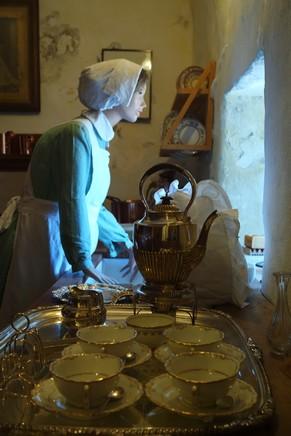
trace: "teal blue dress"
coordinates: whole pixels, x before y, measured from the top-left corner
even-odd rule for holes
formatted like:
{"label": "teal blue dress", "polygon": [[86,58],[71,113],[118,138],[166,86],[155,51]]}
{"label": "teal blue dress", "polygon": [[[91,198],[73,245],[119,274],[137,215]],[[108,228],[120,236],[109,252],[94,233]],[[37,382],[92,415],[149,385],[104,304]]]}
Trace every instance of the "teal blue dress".
{"label": "teal blue dress", "polygon": [[[93,266],[91,258],[92,253],[90,231],[87,209],[84,199],[91,186],[93,169],[92,162],[92,154],[90,136],[87,129],[77,119],[70,122],[54,127],[42,135],[34,150],[31,161],[31,182],[34,195],[37,198],[57,203],[59,208],[60,222],[60,233],[61,243],[67,260],[73,271],[79,271],[84,268]],[[132,247],[132,243],[125,232],[110,211],[101,204],[98,220],[95,225],[99,227],[99,239],[108,249],[111,257],[117,256],[121,246],[125,245],[128,249]],[[9,229],[0,234],[0,257],[1,261],[0,276],[0,297],[3,292],[8,272],[13,249],[14,236],[17,223],[17,213],[16,211]],[[101,135],[93,122],[92,126],[100,148],[104,149],[108,148],[108,143]]]}

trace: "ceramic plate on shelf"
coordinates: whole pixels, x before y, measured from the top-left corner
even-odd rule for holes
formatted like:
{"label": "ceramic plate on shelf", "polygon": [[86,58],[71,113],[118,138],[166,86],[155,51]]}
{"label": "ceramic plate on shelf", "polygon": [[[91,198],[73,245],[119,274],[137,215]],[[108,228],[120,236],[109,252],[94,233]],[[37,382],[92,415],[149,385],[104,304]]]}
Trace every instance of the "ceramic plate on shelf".
{"label": "ceramic plate on shelf", "polygon": [[183,70],[179,75],[177,79],[176,84],[177,89],[182,88],[195,87],[196,84],[200,75],[202,74],[204,70],[202,67],[198,66],[190,66]]}
{"label": "ceramic plate on shelf", "polygon": [[164,139],[166,135],[168,130],[169,130],[177,115],[177,113],[176,111],[172,111],[168,113],[164,119],[163,125],[162,127],[162,131],[161,135],[162,139]]}
{"label": "ceramic plate on shelf", "polygon": [[82,408],[78,408],[69,404],[57,388],[53,378],[51,378],[41,381],[32,391],[32,400],[34,404],[49,412],[56,413],[69,418],[84,420],[88,420],[93,419],[113,413],[121,410],[132,405],[141,398],[143,391],[142,385],[135,379],[120,373],[119,378],[118,386],[123,389],[124,393],[121,399],[117,400],[111,400],[97,408],[92,408],[88,409]]}
{"label": "ceramic plate on shelf", "polygon": [[192,145],[190,144],[197,145],[204,145],[206,138],[206,134],[204,126],[198,120],[191,118],[186,117],[181,120],[174,133],[173,138],[173,143],[181,144],[188,145],[186,144]]}
{"label": "ceramic plate on shelf", "polygon": [[[203,145],[206,140],[206,133],[205,128],[202,123],[195,119],[188,117],[184,117],[178,125],[173,134],[173,139],[172,137],[171,143],[177,144],[192,145]],[[172,111],[165,117],[162,130],[162,139],[165,138],[168,131],[176,119],[177,115],[177,111]]]}
{"label": "ceramic plate on shelf", "polygon": [[156,377],[147,383],[145,387],[145,391],[148,398],[155,404],[172,412],[182,415],[197,417],[203,417],[228,416],[240,413],[249,409],[257,402],[257,394],[254,388],[249,384],[239,379],[237,379],[228,391],[228,395],[232,397],[233,401],[233,405],[229,408],[218,406],[210,407],[206,408],[202,408],[185,398],[170,375],[165,373]]}

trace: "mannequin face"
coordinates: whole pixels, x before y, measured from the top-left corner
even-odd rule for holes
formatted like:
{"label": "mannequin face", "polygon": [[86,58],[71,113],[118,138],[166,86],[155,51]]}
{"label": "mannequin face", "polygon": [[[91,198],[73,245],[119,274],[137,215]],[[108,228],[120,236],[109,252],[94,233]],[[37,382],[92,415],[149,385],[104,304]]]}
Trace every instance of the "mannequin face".
{"label": "mannequin face", "polygon": [[146,106],[145,102],[144,97],[146,90],[146,84],[141,84],[140,86],[139,84],[133,95],[130,103],[127,107],[123,105],[118,107],[119,114],[121,118],[121,119],[134,123],[140,115],[143,110]]}

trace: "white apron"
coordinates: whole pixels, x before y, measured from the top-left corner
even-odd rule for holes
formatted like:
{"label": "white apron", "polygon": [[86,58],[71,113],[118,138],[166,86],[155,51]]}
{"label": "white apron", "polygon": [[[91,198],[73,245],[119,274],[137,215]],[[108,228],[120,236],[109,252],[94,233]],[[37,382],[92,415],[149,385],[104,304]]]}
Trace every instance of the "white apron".
{"label": "white apron", "polygon": [[[65,256],[61,243],[60,236],[59,213],[58,203],[40,199],[34,198],[31,184],[30,171],[28,171],[24,192],[18,206],[19,213],[12,257],[5,288],[0,313],[1,325],[10,323],[14,314],[28,309],[35,300],[43,293],[48,290],[63,273],[71,268]],[[90,139],[92,147],[92,157],[93,165],[92,182],[86,198],[91,238],[91,254],[95,251],[98,241],[98,227],[97,222],[100,209],[106,197],[110,185],[109,154],[107,150],[100,148],[90,120],[80,119],[86,126],[90,134]]]}

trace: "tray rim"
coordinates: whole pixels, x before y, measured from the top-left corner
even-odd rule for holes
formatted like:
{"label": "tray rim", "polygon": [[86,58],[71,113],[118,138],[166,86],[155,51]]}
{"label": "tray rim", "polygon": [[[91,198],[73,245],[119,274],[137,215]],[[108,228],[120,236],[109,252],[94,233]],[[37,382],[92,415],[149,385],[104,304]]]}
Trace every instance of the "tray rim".
{"label": "tray rim", "polygon": [[[109,435],[167,435],[202,434],[209,435],[226,433],[241,430],[245,428],[254,428],[259,427],[266,423],[274,414],[275,407],[269,380],[263,364],[263,358],[262,353],[251,337],[247,337],[244,332],[230,315],[220,310],[214,309],[198,309],[198,318],[206,314],[210,314],[224,318],[231,324],[239,336],[243,341],[247,352],[247,356],[255,366],[258,377],[257,381],[260,387],[260,403],[257,409],[253,411],[243,418],[235,417],[226,423],[216,423],[207,425],[205,428],[201,426],[174,426],[166,427],[162,426],[130,427],[102,427],[82,426],[81,423],[76,421],[76,425],[72,426],[53,424],[34,425],[21,423],[16,424],[0,423],[0,430],[12,430],[19,431],[23,434],[40,434],[44,436],[53,432],[54,434]],[[61,305],[49,305],[47,306],[41,306],[30,310],[24,313],[30,318],[33,328],[38,320],[43,322],[39,325],[47,324],[45,314],[49,315],[49,319],[58,319],[57,323],[61,323]],[[126,313],[126,311],[133,311],[133,304],[106,304],[108,317],[110,320],[110,313],[120,311]],[[0,355],[7,340],[7,335],[12,334],[14,330],[9,326],[0,331]],[[180,312],[178,310],[178,319],[187,319],[185,309],[190,313],[189,308],[185,308]],[[25,322],[18,318],[14,324],[18,328]],[[50,347],[51,343],[45,340],[44,344]],[[144,309],[144,306],[137,306],[138,309]]]}

